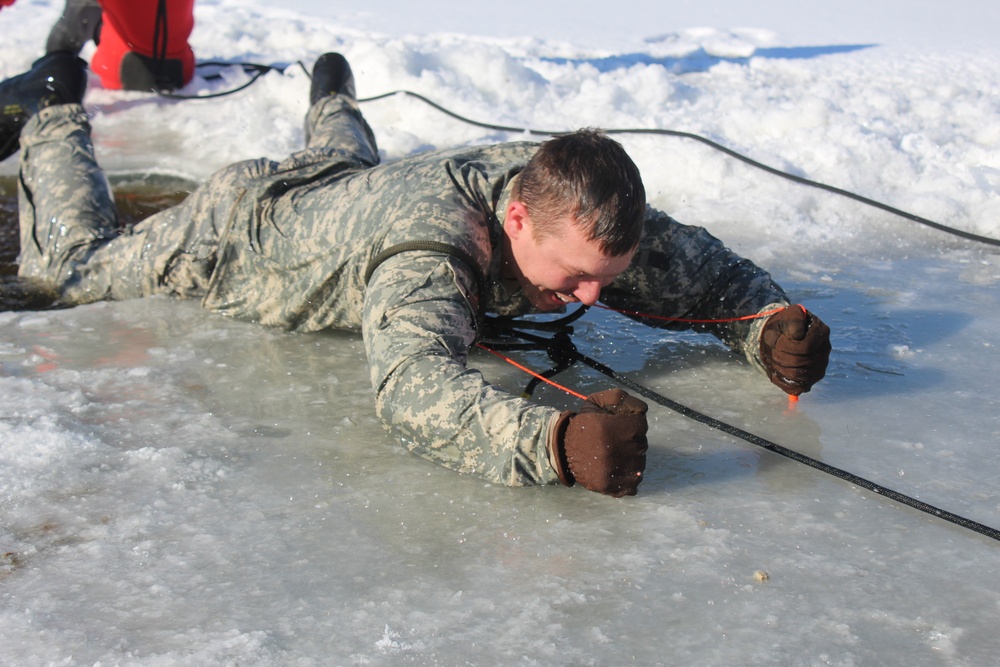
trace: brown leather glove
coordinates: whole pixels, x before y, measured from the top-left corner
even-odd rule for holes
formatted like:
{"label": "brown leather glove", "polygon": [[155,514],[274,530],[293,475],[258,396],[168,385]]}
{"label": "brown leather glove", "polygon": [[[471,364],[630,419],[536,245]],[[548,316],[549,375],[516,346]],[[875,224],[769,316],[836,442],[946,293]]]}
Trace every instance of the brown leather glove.
{"label": "brown leather glove", "polygon": [[620,389],[610,389],[589,396],[578,413],[566,412],[561,415],[549,443],[551,458],[562,483],[569,487],[578,482],[589,490],[616,497],[636,494],[645,466],[647,446],[646,432],[648,428],[646,414],[648,405]]}
{"label": "brown leather glove", "polygon": [[761,357],[770,380],[787,393],[796,396],[809,391],[814,384],[824,377],[831,351],[830,330],[820,319],[800,305],[791,305],[769,317],[763,328],[760,340]]}

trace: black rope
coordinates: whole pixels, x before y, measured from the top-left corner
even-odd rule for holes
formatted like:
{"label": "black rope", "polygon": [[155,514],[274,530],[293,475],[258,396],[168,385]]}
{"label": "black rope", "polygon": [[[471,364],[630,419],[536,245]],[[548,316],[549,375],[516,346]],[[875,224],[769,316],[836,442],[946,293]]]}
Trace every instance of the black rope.
{"label": "black rope", "polygon": [[[269,65],[254,63],[219,61],[203,61],[196,64],[196,69],[212,67],[239,67],[250,76],[249,80],[239,86],[210,94],[183,94],[166,91],[157,91],[158,95],[167,99],[184,100],[204,100],[220,98],[234,94],[248,88],[264,75],[272,71],[276,71],[283,74],[289,66]],[[221,79],[221,73],[203,75],[203,79],[210,80]],[[300,61],[295,62],[308,73],[308,68]]]}
{"label": "black rope", "polygon": [[[530,320],[519,318],[492,316],[484,317],[484,339],[491,349],[509,351],[533,351],[544,349],[556,364],[553,368],[540,373],[529,381],[522,393],[522,398],[530,398],[539,384],[545,379],[550,379],[573,365],[576,360],[561,354],[561,350],[566,348],[561,343],[562,336],[568,340],[573,331],[572,323],[584,315],[591,307],[583,305],[568,314],[554,320]],[[525,328],[549,332],[554,335],[549,339],[531,336],[515,330],[515,326],[521,329]],[[516,342],[517,335],[527,342]]]}
{"label": "black rope", "polygon": [[[749,165],[772,174],[803,185],[820,189],[848,198],[931,228],[969,240],[1000,247],[1000,240],[954,228],[922,217],[849,191],[782,171],[741,154],[719,143],[697,134],[682,131],[654,128],[619,128],[602,130],[607,134],[651,134],[683,138],[697,141]],[[448,116],[473,126],[499,131],[540,136],[563,136],[572,132],[561,130],[542,130],[493,124],[476,121],[460,115],[415,92],[404,90],[398,90],[367,98],[359,99],[358,102],[369,102],[401,94],[416,98]]]}
{"label": "black rope", "polygon": [[[945,510],[788,448],[704,414],[668,398],[642,385],[619,373],[610,367],[580,352],[576,347],[567,332],[559,332],[550,339],[514,329],[509,329],[504,333],[508,336],[522,338],[534,346],[530,349],[545,349],[561,371],[576,362],[582,363],[638,394],[695,421],[810,467],[907,506],[996,540],[1000,542],[1000,530],[991,527]],[[548,378],[557,373],[550,371],[542,375]],[[539,380],[534,380],[528,385],[533,388]]]}
{"label": "black rope", "polygon": [[589,310],[590,306],[581,304],[578,308],[567,314],[553,320],[525,320],[527,319],[501,316],[487,316],[485,320],[487,327],[484,337],[490,338],[503,337],[516,327],[520,329],[526,328],[543,331],[572,333],[573,329],[569,325],[581,317]]}
{"label": "black rope", "polygon": [[[706,137],[694,133],[658,128],[610,128],[602,130],[608,135],[629,134],[648,134],[690,139],[701,143],[744,163],[774,175],[802,185],[819,189],[844,197],[948,234],[984,244],[1000,247],[1000,240],[948,226],[844,189],[789,173],[755,160]],[[448,116],[466,124],[491,130],[540,136],[564,136],[572,132],[564,130],[544,130],[487,123],[474,120],[456,113],[420,94],[407,90],[397,90],[366,98],[359,98],[358,103],[372,102],[398,95],[407,95],[419,100]],[[198,67],[213,65],[239,65],[252,74],[250,80],[241,86],[228,90],[206,95],[185,95],[161,91],[160,95],[166,98],[182,100],[212,99],[230,95],[248,88],[264,74],[272,70],[284,72],[286,68],[248,63],[223,63],[207,62],[199,63]],[[299,65],[311,76],[310,70],[299,60]]]}

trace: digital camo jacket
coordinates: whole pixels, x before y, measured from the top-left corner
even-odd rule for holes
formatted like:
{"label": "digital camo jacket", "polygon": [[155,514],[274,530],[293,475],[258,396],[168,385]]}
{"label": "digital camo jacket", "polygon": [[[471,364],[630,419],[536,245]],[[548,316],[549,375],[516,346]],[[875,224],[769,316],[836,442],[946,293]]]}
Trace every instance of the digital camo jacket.
{"label": "digital camo jacket", "polygon": [[[313,107],[307,120],[308,148],[279,163],[263,160],[240,163],[217,173],[182,203],[119,235],[108,187],[93,158],[86,115],[74,104],[44,110],[28,122],[21,136],[21,276],[38,278],[60,290],[66,303],[132,298],[158,293],[200,298],[205,308],[234,317],[297,331],[348,329],[363,332],[378,414],[412,451],[448,467],[509,485],[557,482],[547,458],[547,439],[560,411],[505,393],[466,364],[469,350],[479,336],[477,316],[482,311],[513,317],[531,310],[517,286],[500,280],[500,236],[511,183],[537,147],[531,143],[514,143],[427,153],[379,166],[372,134],[350,99],[326,98]],[[602,292],[602,302],[610,306],[666,317],[713,319],[756,313],[787,298],[764,271],[734,254],[701,228],[681,225],[661,212],[649,208],[643,242],[631,267]],[[759,367],[758,339],[761,320],[703,326]],[[655,321],[652,326],[683,328],[691,325]]]}

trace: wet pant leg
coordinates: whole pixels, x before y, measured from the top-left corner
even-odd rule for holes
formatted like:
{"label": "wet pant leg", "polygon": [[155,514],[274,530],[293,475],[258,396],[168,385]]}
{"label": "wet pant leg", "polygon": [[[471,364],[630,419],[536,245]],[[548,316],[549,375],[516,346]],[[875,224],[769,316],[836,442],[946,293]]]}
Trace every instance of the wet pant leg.
{"label": "wet pant leg", "polygon": [[361,114],[356,100],[346,95],[334,95],[321,98],[308,111],[305,122],[305,129],[308,149],[327,148],[335,149],[343,152],[360,162],[372,167],[379,163],[377,144],[372,130]]}
{"label": "wet pant leg", "polygon": [[60,105],[42,110],[28,121],[20,136],[22,145],[19,187],[19,218],[21,234],[20,276],[58,291],[62,303],[69,305],[105,299],[119,300],[161,294],[189,297],[202,297],[215,266],[219,238],[247,184],[260,175],[272,173],[276,164],[266,159],[238,163],[216,173],[181,204],[156,214],[129,229],[120,231],[110,187],[95,159],[87,116],[80,105]]}
{"label": "wet pant leg", "polygon": [[20,240],[19,277],[34,280],[62,293],[61,285],[79,282],[75,274],[75,265],[116,234],[117,216],[108,181],[96,164],[87,116],[80,105],[58,105],[41,110],[27,122],[21,133],[21,168],[19,178],[19,206]]}

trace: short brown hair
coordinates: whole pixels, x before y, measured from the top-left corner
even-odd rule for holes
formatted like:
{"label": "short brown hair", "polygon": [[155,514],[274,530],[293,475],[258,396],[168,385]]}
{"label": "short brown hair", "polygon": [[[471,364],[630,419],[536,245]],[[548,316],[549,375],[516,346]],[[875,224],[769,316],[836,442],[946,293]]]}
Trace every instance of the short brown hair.
{"label": "short brown hair", "polygon": [[542,143],[521,174],[511,196],[524,204],[534,223],[535,236],[543,236],[551,232],[557,220],[568,215],[582,225],[589,239],[599,241],[603,251],[612,256],[621,256],[634,249],[641,238],[646,206],[644,187],[637,167],[619,143],[598,130],[588,128],[554,138]]}

